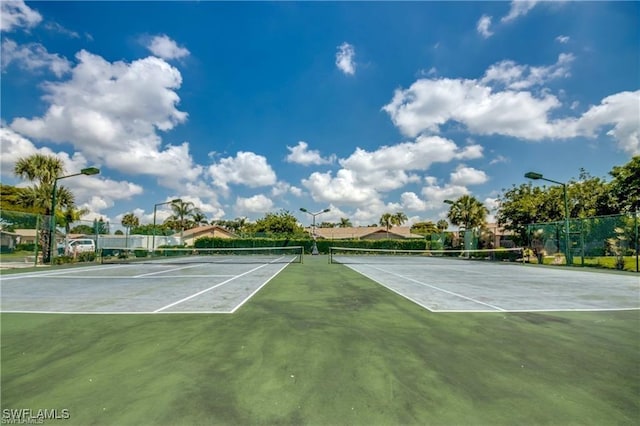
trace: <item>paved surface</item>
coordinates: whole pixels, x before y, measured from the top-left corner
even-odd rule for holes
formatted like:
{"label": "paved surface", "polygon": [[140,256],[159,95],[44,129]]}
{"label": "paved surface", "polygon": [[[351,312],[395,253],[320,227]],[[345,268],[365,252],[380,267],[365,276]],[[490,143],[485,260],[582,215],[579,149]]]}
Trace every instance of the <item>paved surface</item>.
{"label": "paved surface", "polygon": [[0,276],[1,311],[6,312],[54,312],[77,313],[193,313],[230,313],[235,311],[287,265],[286,263],[258,264],[181,264],[152,264],[106,265]]}
{"label": "paved surface", "polygon": [[640,275],[611,273],[581,269],[572,270],[568,269],[530,266],[511,263],[460,261],[453,260],[426,262],[422,258],[410,263],[407,258],[400,264],[394,264],[387,258],[378,263],[371,259],[362,264],[352,264],[348,266],[395,292],[434,312],[467,311],[471,312],[502,311],[576,311],[640,309]]}

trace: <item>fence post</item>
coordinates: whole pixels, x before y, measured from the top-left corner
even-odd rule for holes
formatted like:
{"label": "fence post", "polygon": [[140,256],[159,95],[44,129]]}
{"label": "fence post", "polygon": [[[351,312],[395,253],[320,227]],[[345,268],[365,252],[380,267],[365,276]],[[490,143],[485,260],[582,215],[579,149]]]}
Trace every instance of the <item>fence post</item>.
{"label": "fence post", "polygon": [[635,241],[636,263],[636,272],[640,272],[639,255],[640,246],[639,237],[638,220],[639,210],[637,209],[636,208],[634,217],[635,235]]}

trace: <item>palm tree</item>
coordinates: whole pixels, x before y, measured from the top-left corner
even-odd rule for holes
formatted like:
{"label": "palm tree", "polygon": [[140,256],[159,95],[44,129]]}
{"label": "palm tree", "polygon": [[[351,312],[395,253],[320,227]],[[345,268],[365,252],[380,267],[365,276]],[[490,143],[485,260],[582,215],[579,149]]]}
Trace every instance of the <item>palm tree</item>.
{"label": "palm tree", "polygon": [[353,226],[349,218],[340,218],[340,223],[339,221],[338,227],[344,228],[351,227]]}
{"label": "palm tree", "polygon": [[122,227],[123,225],[126,229],[125,240],[125,249],[128,245],[128,236],[131,228],[135,226],[139,226],[139,218],[133,213],[128,213],[123,216],[123,217],[121,221]]}
{"label": "palm tree", "polygon": [[[43,213],[48,216],[51,215],[52,207],[51,201],[53,188],[57,178],[63,174],[64,170],[64,166],[62,160],[52,155],[35,154],[30,156],[19,158],[14,167],[14,174],[24,179],[35,182],[33,186],[25,190],[18,201],[22,205],[33,208]],[[57,188],[57,206],[68,207],[74,207],[74,199],[73,194],[64,187]],[[44,228],[40,233],[40,242],[43,252],[43,262],[46,263],[50,262],[51,255],[50,250],[49,229],[44,232]]]}
{"label": "palm tree", "polygon": [[447,216],[452,224],[460,226],[463,230],[470,230],[474,228],[480,227],[486,223],[486,216],[489,212],[487,208],[478,200],[474,196],[464,195],[452,203]]}
{"label": "palm tree", "polygon": [[193,202],[178,201],[171,204],[171,208],[173,211],[173,215],[166,219],[164,223],[165,225],[170,226],[175,230],[180,229],[181,242],[183,237],[183,231],[186,229],[190,229],[197,226],[195,221],[193,220],[193,216],[201,212],[201,210],[195,206]]}
{"label": "palm tree", "polygon": [[196,211],[198,212],[192,213],[191,218],[195,224],[196,226],[207,225],[208,223],[207,217],[200,211]]}
{"label": "palm tree", "polygon": [[387,234],[387,239],[389,230],[393,224],[393,215],[390,213],[384,213],[381,217],[379,223],[380,225],[385,227]]}
{"label": "palm tree", "polygon": [[396,225],[400,226],[405,223],[408,219],[408,218],[404,212],[397,212],[391,216],[391,224]]}
{"label": "palm tree", "polygon": [[447,221],[443,219],[439,220],[436,225],[439,232],[445,232],[449,225]]}
{"label": "palm tree", "polygon": [[71,223],[78,221],[86,214],[90,211],[86,208],[77,209],[75,206],[67,206],[60,212],[60,216],[57,217],[57,223],[63,223],[64,225],[66,234],[70,234]]}

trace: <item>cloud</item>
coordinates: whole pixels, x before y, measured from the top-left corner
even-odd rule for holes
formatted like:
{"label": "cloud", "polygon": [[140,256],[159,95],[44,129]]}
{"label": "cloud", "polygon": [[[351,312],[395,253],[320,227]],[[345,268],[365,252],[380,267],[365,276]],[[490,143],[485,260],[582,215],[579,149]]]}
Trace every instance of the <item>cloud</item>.
{"label": "cloud", "polygon": [[522,16],[525,16],[529,11],[535,7],[539,0],[515,0],[511,2],[511,7],[509,13],[501,19],[501,22],[506,23],[514,20]]}
{"label": "cloud", "polygon": [[356,65],[354,61],[355,53],[355,49],[351,44],[344,42],[342,45],[338,46],[338,51],[336,54],[336,66],[344,73],[348,75],[354,75],[356,70]]}
{"label": "cloud", "polygon": [[570,38],[571,37],[567,36],[560,35],[558,36],[557,36],[555,40],[562,44],[565,44],[569,42]]}
{"label": "cloud", "polygon": [[478,21],[476,27],[477,32],[483,36],[484,38],[488,38],[492,36],[493,34],[494,33],[490,31],[491,21],[492,23],[492,16],[482,15]]}
{"label": "cloud", "polygon": [[474,168],[461,165],[456,168],[455,172],[450,174],[450,181],[452,185],[460,186],[475,185],[482,184],[488,181],[488,177],[484,171],[478,170]]}
{"label": "cloud", "polygon": [[10,1],[4,1],[0,2],[0,32],[10,32],[16,29],[21,28],[29,29],[39,24],[42,20],[42,16],[36,11],[26,5],[23,0],[14,0]]}
{"label": "cloud", "polygon": [[614,126],[606,134],[616,140],[619,147],[624,151],[632,155],[640,155],[640,90],[633,92],[621,92],[607,97],[602,100],[600,105],[593,106],[576,121],[567,121],[568,125],[573,128],[576,134],[585,135],[594,138],[600,128]]}
{"label": "cloud", "polygon": [[513,61],[505,60],[491,66],[486,71],[484,77],[479,81],[483,84],[498,83],[510,89],[519,90],[541,85],[549,81],[560,78],[566,78],[570,76],[570,66],[575,59],[575,55],[563,53],[559,55],[557,62],[549,66],[534,67],[526,65],[518,65]]}
{"label": "cloud", "polygon": [[237,197],[235,205],[235,210],[237,214],[244,215],[248,215],[254,213],[264,214],[270,211],[273,207],[273,203],[271,199],[262,194],[259,194],[254,196],[246,198],[242,197]]}
{"label": "cloud", "polygon": [[267,186],[275,184],[277,180],[275,172],[268,163],[266,157],[250,152],[244,152],[240,151],[233,157],[222,158],[218,163],[212,164],[208,170],[209,174],[213,180],[213,184],[220,188],[227,194],[229,190],[229,184],[239,184],[254,188],[258,187]]}
{"label": "cloud", "polygon": [[19,45],[14,41],[6,38],[2,41],[1,56],[1,62],[2,70],[4,73],[12,62],[21,69],[33,72],[44,69],[50,71],[58,77],[61,77],[71,71],[71,64],[67,59],[55,54],[48,53],[46,49],[43,45],[36,43],[32,43],[24,45]]}
{"label": "cloud", "polygon": [[[607,134],[616,140],[621,149],[630,153],[638,153],[639,103],[639,91],[618,93],[603,99],[600,105],[592,107],[582,116],[550,119],[551,114],[562,106],[559,99],[541,86],[548,81],[569,76],[570,66],[574,59],[572,54],[560,54],[556,63],[550,66],[533,67],[517,64],[512,61],[503,61],[490,67],[481,80],[461,79],[418,79],[407,89],[397,89],[390,103],[383,107],[403,134],[410,136],[429,133],[438,133],[442,125],[451,121],[461,123],[473,134],[485,135],[498,134],[533,141],[548,139],[565,139],[580,136],[596,137],[600,128],[614,126]],[[525,89],[538,88],[535,92]]]}
{"label": "cloud", "polygon": [[391,146],[383,146],[373,151],[367,151],[358,147],[348,158],[338,160],[342,168],[334,175],[331,171],[323,173],[315,172],[302,181],[303,186],[308,189],[315,201],[356,205],[364,202],[382,204],[382,198],[384,194],[403,187],[408,184],[420,183],[420,178],[414,171],[426,171],[433,163],[440,162],[444,163],[454,160],[474,159],[482,157],[482,147],[478,145],[470,145],[463,148],[458,147],[453,141],[436,136],[419,136],[415,141],[399,143]]}
{"label": "cloud", "polygon": [[179,47],[176,42],[166,35],[161,35],[159,36],[154,36],[146,45],[147,49],[153,53],[154,55],[166,60],[178,59],[189,55],[190,54],[189,50],[183,47]]}
{"label": "cloud", "polygon": [[131,62],[118,61],[111,63],[98,56],[83,50],[76,55],[78,63],[71,71],[71,78],[60,82],[45,82],[41,86],[45,92],[43,100],[49,104],[43,116],[31,118],[17,117],[11,123],[11,128],[23,135],[39,140],[70,144],[85,155],[87,159],[129,174],[145,174],[159,177],[175,186],[186,180],[193,180],[201,174],[202,168],[194,164],[189,152],[189,144],[185,142],[180,145],[163,145],[159,132],[170,130],[187,120],[187,114],[177,109],[180,99],[175,91],[181,86],[182,78],[179,71],[160,58],[149,57]]}
{"label": "cloud", "polygon": [[287,146],[287,148],[290,152],[285,161],[307,166],[312,165],[332,164],[335,160],[335,156],[333,155],[327,158],[323,158],[318,150],[309,150],[307,142],[299,141],[297,145],[293,147]]}
{"label": "cloud", "polygon": [[[85,207],[95,213],[102,209],[112,207],[117,200],[127,199],[143,193],[143,188],[139,185],[125,181],[117,181],[99,176],[74,178],[63,181],[64,186],[71,189],[76,198],[76,203],[80,208]],[[9,128],[2,126],[0,130],[0,166],[4,177],[15,177],[13,171],[18,160],[36,154],[53,155],[57,157],[63,162],[65,173],[74,173],[82,169],[94,165],[89,163],[81,152],[76,152],[71,155],[66,152],[55,152],[46,147],[38,148],[29,140]]]}

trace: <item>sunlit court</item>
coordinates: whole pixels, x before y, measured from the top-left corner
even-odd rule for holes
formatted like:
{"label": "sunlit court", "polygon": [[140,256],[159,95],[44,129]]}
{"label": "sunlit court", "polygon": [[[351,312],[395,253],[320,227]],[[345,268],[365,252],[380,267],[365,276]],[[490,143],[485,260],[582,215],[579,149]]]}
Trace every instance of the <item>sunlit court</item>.
{"label": "sunlit court", "polygon": [[[227,253],[172,249],[171,255],[148,260],[2,276],[2,312],[78,313],[233,313],[247,302],[290,263],[303,263],[301,247],[277,250],[273,253],[237,250]],[[516,262],[492,262],[458,257],[428,256],[406,252],[333,248],[329,258],[328,272],[342,264],[392,291],[396,296],[405,298],[432,312],[480,312],[595,311],[640,309],[640,281],[636,275],[529,266]]]}

